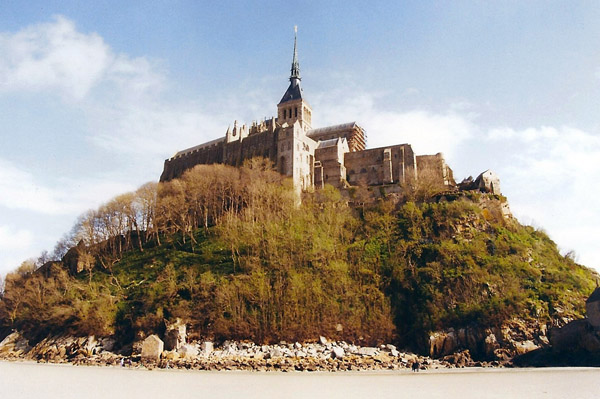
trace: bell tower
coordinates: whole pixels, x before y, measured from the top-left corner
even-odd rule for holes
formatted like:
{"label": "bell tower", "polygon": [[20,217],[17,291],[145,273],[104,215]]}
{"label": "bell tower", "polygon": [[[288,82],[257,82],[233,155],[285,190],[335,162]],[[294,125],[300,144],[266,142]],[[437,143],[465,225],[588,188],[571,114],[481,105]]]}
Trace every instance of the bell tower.
{"label": "bell tower", "polygon": [[289,125],[293,125],[297,120],[299,123],[304,132],[311,129],[312,110],[309,104],[304,100],[301,85],[300,69],[298,60],[297,49],[297,26],[295,26],[294,49],[291,69],[290,84],[278,105],[278,120],[279,124],[287,123]]}

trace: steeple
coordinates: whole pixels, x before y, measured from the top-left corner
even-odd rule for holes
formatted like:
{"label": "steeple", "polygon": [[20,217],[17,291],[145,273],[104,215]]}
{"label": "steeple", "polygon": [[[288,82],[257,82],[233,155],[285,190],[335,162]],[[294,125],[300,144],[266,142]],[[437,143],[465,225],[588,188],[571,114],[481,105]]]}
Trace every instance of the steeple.
{"label": "steeple", "polygon": [[300,84],[301,80],[297,49],[297,28],[295,25],[293,61],[292,61],[290,77],[289,79],[290,83],[286,91],[278,105],[278,120],[279,124],[288,123],[286,124],[291,125],[298,121],[304,131],[308,131],[311,126],[311,120],[312,110],[309,104],[303,98],[303,91]]}
{"label": "steeple", "polygon": [[290,84],[287,90],[281,100],[279,104],[286,102],[294,100],[302,99],[302,95],[303,93],[300,84],[301,79],[300,74],[300,70],[297,52],[297,26],[294,27],[295,32],[294,39],[294,48],[292,64],[291,69],[290,79]]}
{"label": "steeple", "polygon": [[294,80],[300,81],[301,80],[300,73],[300,69],[298,60],[297,49],[297,26],[295,26],[294,29],[295,33],[294,40],[294,46],[293,59],[291,69],[290,82],[294,83]]}

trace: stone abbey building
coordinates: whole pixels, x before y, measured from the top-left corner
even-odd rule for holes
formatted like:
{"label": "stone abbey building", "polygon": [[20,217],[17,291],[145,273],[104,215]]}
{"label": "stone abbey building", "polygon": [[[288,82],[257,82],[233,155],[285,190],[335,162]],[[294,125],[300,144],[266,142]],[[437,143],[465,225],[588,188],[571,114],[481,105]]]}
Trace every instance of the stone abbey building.
{"label": "stone abbey building", "polygon": [[301,85],[300,71],[295,36],[293,57],[289,86],[277,106],[277,116],[260,122],[254,122],[250,126],[234,123],[233,128],[229,127],[224,137],[177,152],[172,158],[166,160],[160,181],[168,181],[179,177],[187,170],[199,164],[209,164],[220,163],[239,167],[247,158],[264,157],[270,159],[281,174],[291,177],[296,189],[305,190],[330,184],[339,188],[357,185],[383,185],[403,183],[410,179],[418,179],[426,170],[429,179],[433,176],[441,184],[453,187],[454,183],[451,169],[446,165],[442,154],[416,156],[410,144],[401,144],[377,148],[367,149],[365,130],[355,122],[319,128],[312,128],[312,108],[306,100]]}

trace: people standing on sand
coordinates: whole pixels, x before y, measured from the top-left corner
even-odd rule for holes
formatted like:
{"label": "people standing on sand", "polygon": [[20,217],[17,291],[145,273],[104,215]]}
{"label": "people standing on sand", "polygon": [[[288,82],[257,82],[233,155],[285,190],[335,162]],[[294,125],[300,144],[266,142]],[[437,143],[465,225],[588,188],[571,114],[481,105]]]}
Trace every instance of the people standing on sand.
{"label": "people standing on sand", "polygon": [[413,362],[412,367],[412,371],[415,372],[419,372],[420,367],[420,363],[418,361],[414,361],[416,362]]}

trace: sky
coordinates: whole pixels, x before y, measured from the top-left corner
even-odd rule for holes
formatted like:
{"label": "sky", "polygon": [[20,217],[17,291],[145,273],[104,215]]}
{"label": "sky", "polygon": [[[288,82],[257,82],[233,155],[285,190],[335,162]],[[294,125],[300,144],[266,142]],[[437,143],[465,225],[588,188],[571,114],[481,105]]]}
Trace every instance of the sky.
{"label": "sky", "polygon": [[178,151],[222,136],[234,120],[247,123],[276,115],[276,104],[287,88],[293,48],[294,26],[298,25],[298,48],[304,95],[313,108],[313,128],[355,121],[366,129],[368,148],[409,142],[419,155],[443,152],[458,181],[490,169],[498,173],[513,214],[522,222],[546,231],[564,254],[571,251],[578,262],[600,270],[600,215],[598,178],[600,169],[600,3],[596,1],[345,1],[74,1],[2,0],[0,8],[0,276],[17,267],[23,261],[53,249],[55,242],[68,232],[80,214],[160,176],[164,161]]}

